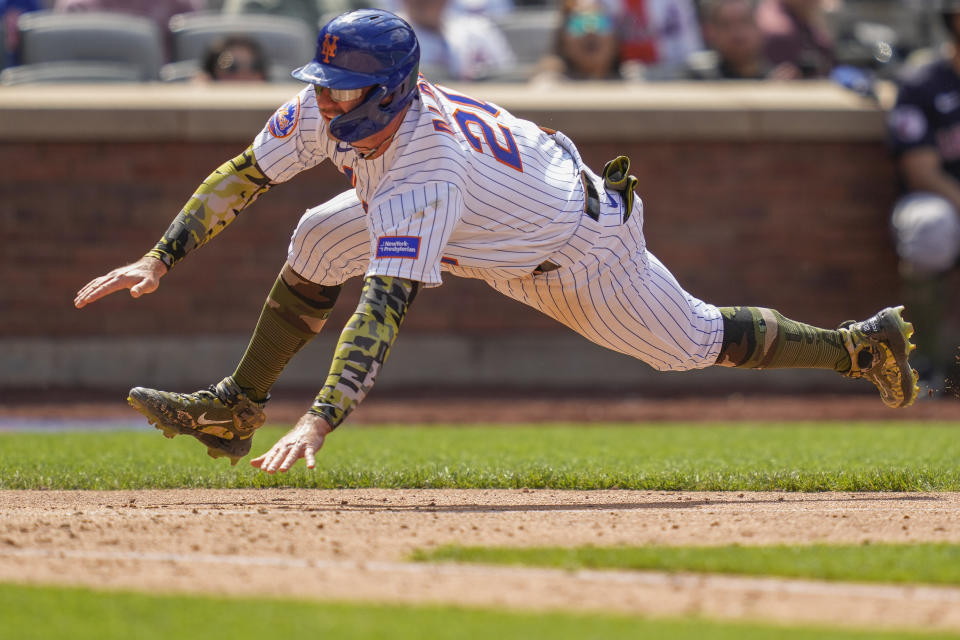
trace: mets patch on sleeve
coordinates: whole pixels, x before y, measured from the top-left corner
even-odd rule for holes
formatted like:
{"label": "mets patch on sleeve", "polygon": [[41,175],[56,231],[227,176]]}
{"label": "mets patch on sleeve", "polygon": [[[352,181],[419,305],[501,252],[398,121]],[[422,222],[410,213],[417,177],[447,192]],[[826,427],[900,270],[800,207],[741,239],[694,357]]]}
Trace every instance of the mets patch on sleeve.
{"label": "mets patch on sleeve", "polygon": [[268,128],[271,134],[277,138],[284,138],[290,135],[296,127],[299,118],[300,106],[300,100],[298,95],[297,98],[286,103],[279,108],[270,119],[268,123]]}

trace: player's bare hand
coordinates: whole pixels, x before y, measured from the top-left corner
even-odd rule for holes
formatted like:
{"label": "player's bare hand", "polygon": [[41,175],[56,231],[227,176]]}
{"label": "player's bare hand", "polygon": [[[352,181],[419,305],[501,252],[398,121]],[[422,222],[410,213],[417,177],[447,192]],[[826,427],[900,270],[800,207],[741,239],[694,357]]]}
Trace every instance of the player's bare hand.
{"label": "player's bare hand", "polygon": [[269,474],[273,474],[277,471],[286,472],[301,458],[305,458],[306,465],[309,470],[315,468],[315,454],[322,447],[326,435],[332,431],[332,427],[322,418],[312,413],[306,413],[292,429],[273,445],[268,452],[250,461],[251,465]]}
{"label": "player's bare hand", "polygon": [[168,270],[165,264],[156,258],[146,256],[136,262],[113,270],[108,273],[89,282],[78,292],[74,300],[75,308],[82,308],[88,304],[117,291],[129,288],[131,297],[138,298],[142,295],[153,292],[158,288],[160,279]]}

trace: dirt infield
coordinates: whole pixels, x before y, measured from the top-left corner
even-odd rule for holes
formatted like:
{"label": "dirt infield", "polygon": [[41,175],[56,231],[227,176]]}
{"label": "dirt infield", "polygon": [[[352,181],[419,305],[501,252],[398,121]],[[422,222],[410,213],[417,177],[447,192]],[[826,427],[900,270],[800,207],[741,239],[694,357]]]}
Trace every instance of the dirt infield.
{"label": "dirt infield", "polygon": [[422,602],[532,609],[619,611],[652,615],[702,614],[709,617],[862,626],[960,630],[960,588],[909,587],[789,580],[663,574],[654,572],[603,572],[410,564],[405,559],[412,550],[451,543],[474,545],[744,544],[829,542],[934,541],[960,542],[960,494],[916,494],[672,493],[637,491],[475,490],[181,490],[132,492],[0,491],[0,581],[76,584],[144,590],[398,602]]}
{"label": "dirt infield", "polygon": [[[0,491],[0,581],[89,585],[156,591],[412,603],[442,603],[516,609],[630,612],[653,616],[699,614],[714,618],[960,631],[960,588],[906,587],[793,580],[664,574],[655,572],[603,572],[413,564],[405,561],[412,550],[452,543],[475,545],[756,544],[775,543],[960,541],[960,494],[838,494],[513,490],[362,490],[203,490],[115,492]],[[433,398],[428,402],[382,398],[365,404],[351,419],[358,423],[457,423],[466,415],[476,422],[718,420],[863,419],[960,420],[960,401],[921,401],[907,412],[889,411],[874,396],[792,397],[729,396],[709,398],[591,398],[503,398],[480,403],[475,399]],[[39,394],[35,400],[0,407],[0,420],[38,419],[66,425],[72,420],[138,419],[119,397],[52,406]],[[271,404],[270,421],[293,423],[303,409],[303,399],[279,397]]]}

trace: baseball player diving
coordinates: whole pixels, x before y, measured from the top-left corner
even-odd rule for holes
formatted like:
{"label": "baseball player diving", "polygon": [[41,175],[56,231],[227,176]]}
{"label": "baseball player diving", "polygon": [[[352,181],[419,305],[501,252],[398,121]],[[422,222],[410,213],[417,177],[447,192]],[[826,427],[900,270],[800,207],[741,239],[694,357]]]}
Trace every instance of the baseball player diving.
{"label": "baseball player diving", "polygon": [[212,457],[228,456],[234,464],[249,452],[255,430],[264,423],[269,391],[291,357],[321,330],[345,281],[357,275],[365,279],[357,308],[342,332],[326,381],[310,408],[289,432],[250,464],[268,473],[287,470],[302,457],[311,470],[326,436],[345,420],[370,390],[420,289],[441,285],[443,273],[482,279],[496,290],[546,314],[599,345],[636,357],[658,370],[689,370],[714,365],[749,368],[821,368],[874,383],[888,407],[908,407],[917,396],[916,374],[908,363],[913,327],[901,317],[902,307],[884,309],[869,319],[828,330],[796,322],[767,307],[716,307],[689,295],[645,245],[642,206],[625,156],[610,161],[599,175],[584,164],[574,144],[565,135],[517,118],[497,105],[435,85],[418,74],[419,46],[411,27],[396,15],[381,10],[358,10],[335,17],[320,30],[316,58],[292,74],[307,85],[277,111],[247,149],[206,177],[156,245],[143,258],[91,281],[78,292],[74,304],[79,308],[124,288],[135,298],[153,291],[171,267],[218,234],[264,192],[327,159],[335,164],[355,188],[305,212],[293,233],[286,262],[267,297],[249,345],[234,373],[206,390],[183,394],[138,387],[131,389],[128,402],[169,437],[186,433],[206,445]]}

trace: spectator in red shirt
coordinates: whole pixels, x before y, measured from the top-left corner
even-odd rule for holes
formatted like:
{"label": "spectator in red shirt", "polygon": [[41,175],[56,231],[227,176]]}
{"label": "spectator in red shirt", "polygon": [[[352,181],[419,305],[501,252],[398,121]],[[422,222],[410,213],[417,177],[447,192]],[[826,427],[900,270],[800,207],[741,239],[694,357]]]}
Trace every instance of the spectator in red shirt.
{"label": "spectator in red shirt", "polygon": [[684,64],[690,54],[703,48],[696,8],[691,0],[622,0],[620,57],[630,69],[629,75],[653,80],[682,78]]}

